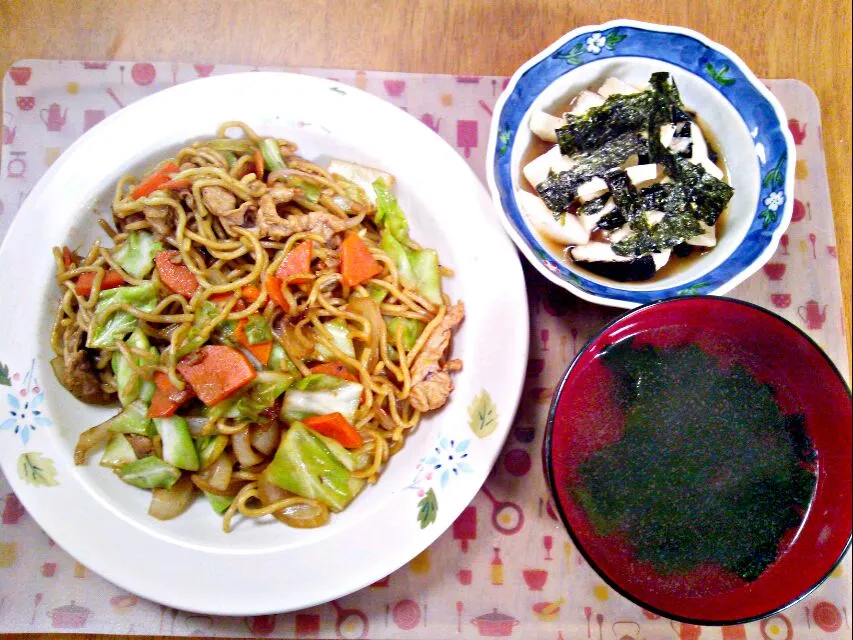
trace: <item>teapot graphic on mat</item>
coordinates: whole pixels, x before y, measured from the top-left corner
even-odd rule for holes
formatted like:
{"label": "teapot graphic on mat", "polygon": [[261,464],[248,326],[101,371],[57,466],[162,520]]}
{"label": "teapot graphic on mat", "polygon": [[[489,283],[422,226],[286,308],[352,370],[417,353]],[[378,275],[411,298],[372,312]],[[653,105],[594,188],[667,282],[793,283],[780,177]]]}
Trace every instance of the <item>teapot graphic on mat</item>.
{"label": "teapot graphic on mat", "polygon": [[810,300],[798,308],[797,312],[801,319],[805,322],[809,330],[817,330],[821,329],[826,320],[826,304],[821,308],[819,303],[814,300]]}
{"label": "teapot graphic on mat", "polygon": [[63,110],[62,112],[60,104],[54,103],[47,108],[40,111],[40,116],[46,126],[48,131],[56,132],[62,130],[66,123],[68,109]]}

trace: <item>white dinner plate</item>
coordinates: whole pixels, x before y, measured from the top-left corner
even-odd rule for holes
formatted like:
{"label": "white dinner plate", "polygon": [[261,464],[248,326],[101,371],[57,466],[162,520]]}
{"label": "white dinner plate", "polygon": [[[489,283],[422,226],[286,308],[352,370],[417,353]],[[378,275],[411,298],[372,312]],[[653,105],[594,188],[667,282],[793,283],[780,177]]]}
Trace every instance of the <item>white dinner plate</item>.
{"label": "white dinner plate", "polygon": [[[507,435],[520,395],[527,359],[529,325],[524,281],[516,251],[501,230],[485,190],[460,156],[427,127],[398,108],[361,91],[329,80],[292,74],[255,72],[208,78],[173,87],[124,108],[86,133],[47,171],[18,212],[0,252],[0,384],[0,435],[0,465],[19,498],[47,534],[80,562],[126,590],[162,604],[207,614],[252,615],[293,610],[334,599],[379,580],[417,555],[449,527],[485,481]],[[181,517],[162,523],[146,515],[150,494],[124,484],[94,460],[76,468],[71,455],[79,433],[118,411],[80,403],[57,382],[51,370],[50,330],[59,294],[54,277],[52,246],[88,246],[99,234],[97,215],[108,216],[115,181],[126,172],[140,173],[192,140],[214,136],[219,123],[242,119],[261,134],[295,140],[302,156],[322,163],[333,156],[381,168],[397,176],[396,193],[409,218],[412,238],[436,250],[456,275],[443,281],[446,293],[465,302],[466,320],[454,339],[452,356],[464,360],[449,404],[423,421],[379,479],[325,527],[311,530],[291,529],[272,520],[240,520],[231,534],[222,533],[220,519],[201,498]]]}

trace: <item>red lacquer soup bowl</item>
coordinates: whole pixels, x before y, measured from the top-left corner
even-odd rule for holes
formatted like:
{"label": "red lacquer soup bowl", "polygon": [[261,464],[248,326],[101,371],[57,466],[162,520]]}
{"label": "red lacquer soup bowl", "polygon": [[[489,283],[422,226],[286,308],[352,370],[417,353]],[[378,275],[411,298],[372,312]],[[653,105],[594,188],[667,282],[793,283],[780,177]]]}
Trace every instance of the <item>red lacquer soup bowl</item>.
{"label": "red lacquer soup bowl", "polygon": [[[645,609],[673,619],[699,624],[735,624],[766,617],[798,601],[822,583],[838,563],[851,544],[851,393],[836,367],[812,340],[789,322],[757,306],[727,298],[695,296],[661,301],[632,310],[607,325],[574,359],[563,378],[552,403],[543,450],[545,472],[560,516],[581,554],[610,586]],[[618,533],[598,534],[575,496],[579,485],[578,466],[594,452],[621,439],[625,416],[612,400],[613,375],[598,357],[607,346],[631,337],[634,345],[665,347],[694,344],[718,360],[723,368],[738,363],[757,381],[771,385],[783,414],[804,414],[806,431],[818,455],[811,465],[817,476],[813,497],[800,525],[790,530],[780,542],[776,559],[751,583],[718,566],[706,564],[685,572],[660,573],[651,563],[637,559],[627,537]]]}

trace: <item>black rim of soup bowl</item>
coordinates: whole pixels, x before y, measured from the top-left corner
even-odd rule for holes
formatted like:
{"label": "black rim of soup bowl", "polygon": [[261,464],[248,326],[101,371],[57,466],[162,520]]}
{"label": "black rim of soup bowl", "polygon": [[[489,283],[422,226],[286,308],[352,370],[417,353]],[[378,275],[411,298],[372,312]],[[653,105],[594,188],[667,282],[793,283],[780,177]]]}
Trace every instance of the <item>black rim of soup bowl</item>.
{"label": "black rim of soup bowl", "polygon": [[774,609],[752,617],[736,619],[707,620],[682,616],[650,605],[627,591],[610,578],[592,559],[580,542],[572,527],[556,492],[552,463],[552,442],[554,422],[558,405],[568,378],[578,361],[588,348],[614,325],[650,308],[692,299],[696,299],[735,304],[751,308],[770,316],[793,329],[825,359],[850,398],[851,390],[837,366],[818,344],[800,328],[774,312],[754,303],[723,296],[703,295],[689,295],[666,298],[636,307],[625,312],[610,321],[591,337],[576,354],[562,376],[552,398],[547,420],[542,452],[544,469],[550,495],[561,520],[575,547],[600,578],[618,593],[633,603],[650,612],[675,621],[703,626],[726,626],[744,624],[772,617],[806,598],[825,582],[841,562],[851,547],[853,536],[848,535],[847,541],[839,556],[824,575],[810,587],[790,601]]}

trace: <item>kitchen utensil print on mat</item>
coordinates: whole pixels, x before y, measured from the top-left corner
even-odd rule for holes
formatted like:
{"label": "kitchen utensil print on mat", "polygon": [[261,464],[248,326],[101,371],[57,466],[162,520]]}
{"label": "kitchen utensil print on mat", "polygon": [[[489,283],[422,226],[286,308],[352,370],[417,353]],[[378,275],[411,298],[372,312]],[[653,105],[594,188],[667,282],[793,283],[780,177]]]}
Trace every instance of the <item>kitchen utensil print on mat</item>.
{"label": "kitchen utensil print on mat", "polygon": [[797,312],[799,316],[806,324],[807,330],[820,330],[823,326],[826,320],[826,311],[827,305],[821,306],[819,302],[815,300],[810,300],[803,305],[797,308]]}
{"label": "kitchen utensil print on mat", "polygon": [[524,513],[521,507],[517,504],[511,501],[500,501],[496,499],[487,486],[484,485],[481,490],[492,503],[492,515],[491,520],[493,528],[504,535],[513,535],[519,532],[524,525]]}
{"label": "kitchen utensil print on mat", "polygon": [[353,608],[344,608],[336,601],[332,601],[332,605],[336,612],[335,631],[337,638],[346,639],[346,640],[367,638],[369,630],[369,621],[367,615],[359,609]]}
{"label": "kitchen utensil print on mat", "polygon": [[759,628],[763,640],[794,640],[794,630],[791,622],[784,614],[777,614],[760,621]]}
{"label": "kitchen utensil print on mat", "polygon": [[39,113],[41,119],[49,132],[58,132],[63,129],[67,121],[68,108],[64,108],[57,103],[52,103],[49,107],[41,109]]}
{"label": "kitchen utensil print on mat", "polygon": [[512,635],[514,628],[520,624],[518,620],[511,616],[498,611],[497,608],[493,608],[492,612],[480,615],[470,621],[476,626],[480,636],[485,637],[508,637]]}
{"label": "kitchen utensil print on mat", "polygon": [[453,539],[459,541],[462,552],[467,554],[469,547],[469,541],[477,539],[477,507],[472,505],[465,508],[452,526],[453,535]]}

